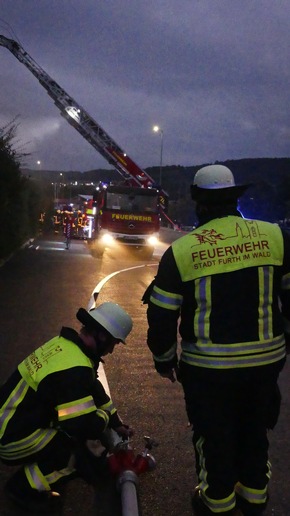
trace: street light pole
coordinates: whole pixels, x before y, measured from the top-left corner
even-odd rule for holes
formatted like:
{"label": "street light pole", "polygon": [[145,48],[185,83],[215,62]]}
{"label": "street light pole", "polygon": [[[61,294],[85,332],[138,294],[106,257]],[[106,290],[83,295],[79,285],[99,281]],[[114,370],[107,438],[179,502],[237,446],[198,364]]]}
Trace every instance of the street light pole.
{"label": "street light pole", "polygon": [[162,130],[159,126],[155,125],[153,128],[153,131],[157,133],[157,132],[160,133],[161,140],[160,153],[160,162],[159,177],[159,181],[160,187],[162,184],[162,175],[163,157],[163,128]]}

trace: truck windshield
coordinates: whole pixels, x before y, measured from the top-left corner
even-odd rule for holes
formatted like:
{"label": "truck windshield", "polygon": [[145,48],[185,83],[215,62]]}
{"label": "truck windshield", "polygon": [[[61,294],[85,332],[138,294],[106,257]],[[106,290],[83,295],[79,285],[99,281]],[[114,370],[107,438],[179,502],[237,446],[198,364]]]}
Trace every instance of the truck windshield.
{"label": "truck windshield", "polygon": [[150,196],[127,193],[107,192],[106,207],[108,209],[120,210],[124,211],[143,212],[157,213],[158,209],[157,202],[157,196]]}

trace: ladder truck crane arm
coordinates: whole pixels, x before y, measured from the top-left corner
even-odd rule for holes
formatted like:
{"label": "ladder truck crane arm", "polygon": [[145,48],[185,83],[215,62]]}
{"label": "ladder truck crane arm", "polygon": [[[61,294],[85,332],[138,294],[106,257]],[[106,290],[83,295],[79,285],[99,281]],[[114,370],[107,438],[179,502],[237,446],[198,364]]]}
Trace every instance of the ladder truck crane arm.
{"label": "ladder truck crane arm", "polygon": [[[135,187],[151,188],[152,187],[156,188],[155,182],[149,174],[138,166],[118,145],[106,132],[88,113],[84,108],[80,105],[54,80],[49,76],[23,48],[19,43],[0,34],[0,45],[6,48],[23,64],[27,67],[45,89],[54,102],[61,114],[71,126],[75,128],[84,138],[89,143],[119,172],[128,185]],[[160,207],[165,211],[168,195],[161,188],[157,187],[160,191]]]}

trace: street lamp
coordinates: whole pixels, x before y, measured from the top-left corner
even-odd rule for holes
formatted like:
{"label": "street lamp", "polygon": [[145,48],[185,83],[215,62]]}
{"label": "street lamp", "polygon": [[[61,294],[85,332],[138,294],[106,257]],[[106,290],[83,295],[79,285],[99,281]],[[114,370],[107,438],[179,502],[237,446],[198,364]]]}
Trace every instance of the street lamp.
{"label": "street lamp", "polygon": [[160,134],[161,139],[160,154],[160,160],[159,179],[159,183],[161,187],[162,181],[162,169],[163,151],[163,129],[161,129],[158,125],[154,125],[156,126],[153,126],[153,131]]}

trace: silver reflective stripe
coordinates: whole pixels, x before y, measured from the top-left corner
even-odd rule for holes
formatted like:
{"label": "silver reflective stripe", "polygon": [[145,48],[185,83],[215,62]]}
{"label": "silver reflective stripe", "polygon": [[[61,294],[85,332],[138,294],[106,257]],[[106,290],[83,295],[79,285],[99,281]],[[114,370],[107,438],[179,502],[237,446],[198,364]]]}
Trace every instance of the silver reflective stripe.
{"label": "silver reflective stripe", "polygon": [[13,460],[25,457],[37,452],[43,449],[53,438],[57,432],[55,429],[39,429],[34,432],[28,436],[18,441],[13,442],[6,445],[0,445],[0,457],[4,458],[8,460]]}
{"label": "silver reflective stripe", "polygon": [[21,379],[4,404],[0,411],[0,439],[2,438],[5,432],[8,423],[15,413],[17,407],[23,399],[29,387],[25,381]]}
{"label": "silver reflective stripe", "polygon": [[178,310],[180,307],[182,303],[183,298],[181,295],[168,292],[165,291],[156,286],[154,286],[152,293],[150,297],[150,301],[154,304],[161,307],[171,310]]}
{"label": "silver reflective stripe", "polygon": [[37,490],[38,491],[50,491],[50,486],[45,477],[41,472],[37,464],[38,463],[34,463],[29,465],[25,466],[25,473],[29,483],[32,488]]}
{"label": "silver reflective stripe", "polygon": [[273,281],[273,267],[271,266],[258,267],[259,286],[259,290],[260,294],[258,311],[259,317],[258,319],[259,337],[260,340],[264,340],[269,339],[273,337],[272,310],[272,303]]}
{"label": "silver reflective stripe", "polygon": [[274,339],[270,339],[268,342],[242,343],[225,345],[211,344],[204,345],[184,342],[181,343],[182,349],[181,360],[191,365],[201,367],[221,369],[260,366],[270,364],[278,361],[282,359],[286,356],[286,352],[284,336],[280,336]]}
{"label": "silver reflective stripe", "polygon": [[229,511],[235,507],[236,498],[235,496],[235,492],[233,491],[230,495],[230,496],[222,500],[209,498],[206,494],[202,492],[201,496],[205,504],[208,508],[210,508],[214,515],[215,514],[224,513],[227,511]]}
{"label": "silver reflective stripe", "polygon": [[285,339],[283,334],[279,336],[274,338],[267,341],[262,342],[258,341],[254,342],[246,342],[238,343],[220,344],[212,343],[208,342],[204,344],[187,342],[183,340],[181,343],[182,349],[183,351],[191,353],[196,353],[200,355],[219,355],[232,356],[250,354],[267,352],[282,347],[285,343]]}
{"label": "silver reflective stripe", "polygon": [[[266,485],[264,489],[257,490],[259,489],[248,488],[250,487],[245,486],[239,482],[238,482],[235,487],[235,491],[241,496],[249,502],[252,503],[259,504],[265,503],[267,500],[267,487]],[[267,463],[269,469],[271,463]]]}
{"label": "silver reflective stripe", "polygon": [[112,401],[113,400],[109,400],[106,404],[104,404],[101,406],[99,408],[106,411],[109,411],[111,415],[115,413],[117,410],[114,405]]}
{"label": "silver reflective stripe", "polygon": [[198,457],[200,469],[199,476],[199,485],[200,489],[204,492],[208,487],[207,476],[207,472],[205,458],[203,451],[203,446],[205,441],[204,437],[200,437],[197,442],[196,445],[198,453]]}
{"label": "silver reflective stripe", "polygon": [[72,402],[68,404],[64,404],[57,407],[59,421],[76,417],[97,410],[93,399],[90,395],[82,400],[78,400],[78,402]]}
{"label": "silver reflective stripe", "polygon": [[211,306],[211,278],[206,276],[196,280],[196,292],[195,294],[197,305],[194,318],[194,332],[198,337],[198,342],[201,343],[209,341],[209,332],[210,326],[209,322]]}
{"label": "silver reflective stripe", "polygon": [[46,475],[45,477],[48,483],[51,484],[55,483],[56,482],[60,479],[70,475],[76,471],[76,469],[71,467],[67,467],[58,471],[54,471],[51,473]]}

